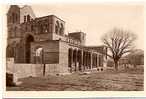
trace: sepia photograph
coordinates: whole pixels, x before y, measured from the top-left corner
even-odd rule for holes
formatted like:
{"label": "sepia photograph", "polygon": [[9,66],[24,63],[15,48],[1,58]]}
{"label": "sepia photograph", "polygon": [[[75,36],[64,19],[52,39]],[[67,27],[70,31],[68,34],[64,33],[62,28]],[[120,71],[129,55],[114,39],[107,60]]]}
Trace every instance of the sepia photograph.
{"label": "sepia photograph", "polygon": [[6,91],[144,91],[144,5],[140,4],[135,4],[131,5],[127,4],[109,4],[79,3],[75,4],[67,3],[58,3],[54,4],[47,4],[5,5],[6,30],[5,34],[7,43],[5,48],[6,52],[6,71],[4,72],[6,75],[5,79],[6,85]]}

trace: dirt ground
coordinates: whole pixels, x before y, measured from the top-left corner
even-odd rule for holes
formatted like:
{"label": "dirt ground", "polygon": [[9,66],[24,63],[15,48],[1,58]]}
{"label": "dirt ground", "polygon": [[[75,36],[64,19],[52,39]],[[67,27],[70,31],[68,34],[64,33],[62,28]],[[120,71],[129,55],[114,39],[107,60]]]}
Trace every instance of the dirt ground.
{"label": "dirt ground", "polygon": [[130,70],[118,71],[118,72],[111,70],[107,70],[103,72],[95,72],[95,71],[89,74],[78,73],[74,73],[69,75],[63,75],[55,76],[49,75],[45,77],[30,77],[21,79],[19,80],[23,83],[18,86],[12,87],[6,87],[7,91],[142,91],[144,90],[143,85],[144,79],[143,70],[131,69]]}

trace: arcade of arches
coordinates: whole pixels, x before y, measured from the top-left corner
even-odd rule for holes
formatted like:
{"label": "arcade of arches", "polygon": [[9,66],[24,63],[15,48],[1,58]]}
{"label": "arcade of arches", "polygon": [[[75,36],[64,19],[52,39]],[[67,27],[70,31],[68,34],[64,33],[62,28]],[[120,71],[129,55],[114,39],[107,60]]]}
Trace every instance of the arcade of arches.
{"label": "arcade of arches", "polygon": [[97,66],[103,66],[102,61],[101,63],[102,59],[102,55],[99,55],[101,54],[95,52],[87,51],[80,49],[79,50],[70,48],[68,50],[68,65],[70,68],[71,73],[73,71],[81,71],[87,69],[97,68]]}

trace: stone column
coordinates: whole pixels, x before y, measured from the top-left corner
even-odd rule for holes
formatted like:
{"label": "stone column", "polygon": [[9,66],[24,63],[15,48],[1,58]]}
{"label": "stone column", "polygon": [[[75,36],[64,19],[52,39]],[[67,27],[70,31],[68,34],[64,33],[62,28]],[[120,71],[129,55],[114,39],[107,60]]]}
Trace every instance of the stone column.
{"label": "stone column", "polygon": [[94,52],[92,57],[93,59],[93,65],[91,66],[95,67],[95,55]]}
{"label": "stone column", "polygon": [[83,52],[83,68],[85,71],[86,59],[86,54],[84,50]]}
{"label": "stone column", "polygon": [[90,65],[91,62],[90,61],[90,52],[88,52],[88,68],[91,69],[90,67],[91,63]]}
{"label": "stone column", "polygon": [[99,65],[99,55],[97,53],[97,68]]}
{"label": "stone column", "polygon": [[82,69],[83,63],[83,55],[82,50],[79,50],[79,71],[83,70]]}
{"label": "stone column", "polygon": [[90,67],[92,70],[92,52],[90,52]]}
{"label": "stone column", "polygon": [[88,52],[88,69],[92,69],[90,67],[90,52]]}
{"label": "stone column", "polygon": [[77,50],[75,50],[75,72],[77,69]]}
{"label": "stone column", "polygon": [[70,55],[71,55],[70,58],[70,70],[72,73],[72,69],[73,57],[73,50],[71,48]]}
{"label": "stone column", "polygon": [[88,59],[89,57],[87,56],[89,56],[87,51],[86,54],[86,69],[88,69],[88,62],[89,64]]}
{"label": "stone column", "polygon": [[87,52],[85,52],[85,56],[86,54],[85,59],[86,59],[85,64],[85,69],[87,69]]}
{"label": "stone column", "polygon": [[97,66],[97,53],[96,56],[95,60],[96,58],[96,68]]}
{"label": "stone column", "polygon": [[81,68],[82,70],[84,65],[83,64],[83,50],[81,50]]}

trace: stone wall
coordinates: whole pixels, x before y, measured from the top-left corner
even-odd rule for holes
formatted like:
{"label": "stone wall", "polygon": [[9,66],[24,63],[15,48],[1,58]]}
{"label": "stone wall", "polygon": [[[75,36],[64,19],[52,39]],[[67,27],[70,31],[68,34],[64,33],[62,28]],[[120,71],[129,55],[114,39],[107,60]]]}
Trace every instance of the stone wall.
{"label": "stone wall", "polygon": [[60,41],[59,44],[59,62],[61,71],[68,72],[68,69],[67,71],[68,67],[68,54],[69,46],[66,42]]}
{"label": "stone wall", "polygon": [[61,40],[66,41],[67,38],[64,36],[58,35],[54,33],[53,35],[52,33],[52,38],[50,39],[55,40]]}
{"label": "stone wall", "polygon": [[38,76],[42,76],[43,74],[43,68],[41,64],[14,64],[13,59],[9,59],[12,61],[10,62],[11,61],[7,61],[6,68],[6,72],[13,74],[16,76],[18,77],[16,78],[23,78],[31,76],[35,77]]}
{"label": "stone wall", "polygon": [[[34,77],[38,77],[43,76],[43,71],[44,65],[43,64],[14,64],[14,63],[13,59],[9,59],[7,62],[6,67],[6,72],[9,73],[14,74],[18,79],[21,78],[30,77],[30,76]],[[45,74],[46,76],[51,74],[51,75],[53,74],[54,75],[62,73],[68,73],[68,67],[65,67],[59,64],[46,64],[45,67],[46,66],[45,70]]]}
{"label": "stone wall", "polygon": [[31,45],[31,63],[36,63],[35,60],[35,52],[38,47],[39,47],[43,48],[44,52],[44,59],[46,60],[44,60],[46,64],[55,64],[59,63],[59,41],[54,41],[51,40],[49,41],[35,42],[34,41]]}
{"label": "stone wall", "polygon": [[61,64],[46,64],[46,70],[45,74],[46,76],[52,74],[50,75],[62,74],[70,72],[68,71],[68,67],[64,66]]}

